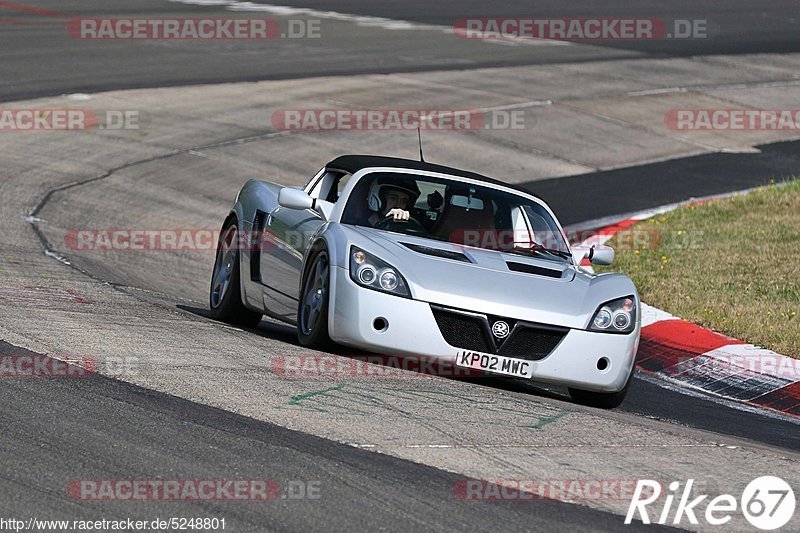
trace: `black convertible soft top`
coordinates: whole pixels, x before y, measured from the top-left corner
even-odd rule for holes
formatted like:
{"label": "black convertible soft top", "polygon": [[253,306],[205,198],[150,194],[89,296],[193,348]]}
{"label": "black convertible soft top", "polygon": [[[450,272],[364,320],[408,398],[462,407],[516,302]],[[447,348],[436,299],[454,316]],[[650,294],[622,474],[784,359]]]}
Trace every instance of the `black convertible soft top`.
{"label": "black convertible soft top", "polygon": [[420,161],[394,157],[370,155],[341,155],[327,164],[326,168],[334,170],[342,170],[353,174],[364,168],[375,167],[393,167],[434,172],[469,178],[485,182],[489,184],[501,185],[536,197],[532,192],[502,181],[485,176],[480,174],[451,167]]}

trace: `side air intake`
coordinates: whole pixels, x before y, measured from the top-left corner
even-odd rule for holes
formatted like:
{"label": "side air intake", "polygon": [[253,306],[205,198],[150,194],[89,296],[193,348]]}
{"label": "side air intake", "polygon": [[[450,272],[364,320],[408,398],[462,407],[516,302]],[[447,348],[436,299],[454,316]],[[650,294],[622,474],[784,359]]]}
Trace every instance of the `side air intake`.
{"label": "side air intake", "polygon": [[408,248],[418,253],[454,260],[471,263],[467,256],[460,252],[430,247],[409,243],[400,243]]}
{"label": "side air intake", "polygon": [[562,278],[562,271],[550,269],[534,265],[514,262],[507,262],[507,267],[512,271],[525,273],[556,278]]}

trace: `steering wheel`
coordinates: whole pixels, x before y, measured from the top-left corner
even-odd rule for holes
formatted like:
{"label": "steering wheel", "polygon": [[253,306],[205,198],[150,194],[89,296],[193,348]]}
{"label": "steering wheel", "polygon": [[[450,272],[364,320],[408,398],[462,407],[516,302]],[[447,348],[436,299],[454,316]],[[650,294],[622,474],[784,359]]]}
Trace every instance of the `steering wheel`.
{"label": "steering wheel", "polygon": [[428,231],[422,224],[413,218],[409,218],[408,220],[396,221],[391,217],[385,217],[374,225],[375,228],[391,231],[396,231],[400,233],[408,233],[418,235],[427,235]]}

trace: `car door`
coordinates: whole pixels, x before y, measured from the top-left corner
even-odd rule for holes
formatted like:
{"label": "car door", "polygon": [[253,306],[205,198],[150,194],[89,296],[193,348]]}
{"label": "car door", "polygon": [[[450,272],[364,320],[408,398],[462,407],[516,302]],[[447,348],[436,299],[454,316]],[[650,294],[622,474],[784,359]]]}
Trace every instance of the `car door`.
{"label": "car door", "polygon": [[[299,210],[278,206],[271,212],[256,217],[257,230],[263,234],[260,258],[259,271],[264,289],[264,307],[277,318],[294,322],[299,298],[300,280],[304,255],[311,238],[326,221],[317,211],[311,209]],[[336,198],[343,173],[328,170],[322,177],[319,183],[312,188],[311,195],[322,199]]]}

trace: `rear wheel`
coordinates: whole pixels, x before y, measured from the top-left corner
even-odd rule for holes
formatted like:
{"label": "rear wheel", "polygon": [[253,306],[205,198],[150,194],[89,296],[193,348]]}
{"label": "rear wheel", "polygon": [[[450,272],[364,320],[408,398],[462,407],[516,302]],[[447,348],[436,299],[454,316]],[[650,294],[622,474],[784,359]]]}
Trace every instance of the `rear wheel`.
{"label": "rear wheel", "polygon": [[580,404],[605,409],[612,409],[621,405],[628,393],[633,381],[634,370],[632,369],[627,381],[622,390],[612,393],[605,393],[569,388],[569,393],[572,400]]}
{"label": "rear wheel", "polygon": [[251,310],[242,303],[240,280],[239,247],[238,229],[236,219],[232,219],[224,228],[220,235],[210,288],[210,313],[212,318],[238,326],[249,327],[256,327],[261,320],[262,314]]}
{"label": "rear wheel", "polygon": [[303,280],[298,308],[297,324],[299,342],[304,346],[321,349],[330,348],[333,344],[328,333],[328,320],[330,277],[330,265],[327,251],[321,250],[314,256]]}

